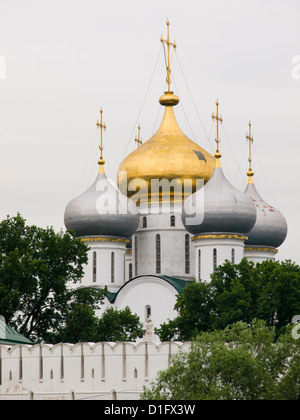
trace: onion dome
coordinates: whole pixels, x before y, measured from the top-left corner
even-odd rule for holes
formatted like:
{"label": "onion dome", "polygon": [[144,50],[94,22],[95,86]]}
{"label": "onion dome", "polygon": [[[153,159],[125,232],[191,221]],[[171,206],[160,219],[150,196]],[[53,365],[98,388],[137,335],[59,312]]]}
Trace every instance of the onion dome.
{"label": "onion dome", "polygon": [[128,197],[132,196],[140,185],[140,180],[144,180],[147,186],[148,202],[154,202],[154,194],[151,198],[151,181],[165,179],[174,185],[174,179],[179,183],[178,188],[171,192],[168,197],[163,197],[163,201],[182,202],[184,197],[184,180],[188,180],[192,185],[192,189],[190,193],[196,191],[196,179],[203,179],[206,183],[212,175],[215,164],[215,159],[205,150],[187,137],[181,130],[176,120],[173,108],[180,100],[171,92],[167,92],[160,99],[160,103],[166,107],[163,119],[160,127],[156,133],[147,141],[124,159],[119,168],[118,181],[119,187],[124,181],[123,177],[127,176],[127,185]]}
{"label": "onion dome", "polygon": [[231,234],[246,235],[250,232],[254,225],[256,220],[256,212],[255,207],[251,199],[243,193],[232,186],[226,178],[221,167],[220,161],[221,155],[219,151],[218,124],[220,120],[222,123],[222,118],[218,116],[218,101],[217,104],[217,115],[212,117],[217,120],[217,137],[216,141],[218,146],[215,156],[217,160],[216,167],[211,178],[204,187],[185,200],[182,218],[184,225],[187,231],[194,235],[207,234]]}
{"label": "onion dome", "polygon": [[99,172],[94,182],[88,190],[79,196],[70,201],[66,208],[64,218],[66,229],[75,231],[77,237],[95,236],[116,237],[128,238],[133,235],[138,227],[139,221],[139,217],[135,203],[120,193],[107,178],[104,169],[104,160],[102,154],[103,149],[102,144],[102,129],[106,127],[102,123],[102,109],[101,112],[101,124],[97,123],[101,130],[101,147],[100,145],[101,155],[98,164],[100,165]]}
{"label": "onion dome", "polygon": [[252,177],[244,193],[251,198],[256,208],[257,218],[254,227],[248,235],[248,241],[244,242],[248,246],[260,246],[277,248],[282,245],[286,238],[288,229],[286,220],[282,214],[276,209],[265,202],[261,197],[257,191],[252,179]]}
{"label": "onion dome", "polygon": [[179,127],[173,109],[179,102],[179,98],[171,92],[171,76],[170,47],[176,48],[176,45],[170,42],[169,35],[169,23],[167,20],[168,32],[168,36],[167,40],[161,39],[162,44],[167,46],[167,51],[165,55],[168,61],[166,64],[168,89],[165,93],[159,100],[160,104],[165,107],[165,110],[162,122],[158,130],[153,136],[125,158],[119,167],[118,180],[118,184],[121,191],[126,190],[129,198],[139,190],[139,195],[147,201],[151,203],[157,202],[158,198],[158,194],[153,192],[151,196],[151,181],[163,180],[167,180],[174,189],[165,193],[160,191],[159,198],[159,202],[177,202],[182,203],[184,198],[184,179],[189,187],[189,192],[186,192],[186,197],[196,190],[196,179],[202,179],[207,183],[213,172],[215,164],[215,160],[212,155],[186,136]]}
{"label": "onion dome", "polygon": [[253,138],[251,135],[251,122],[249,122],[249,135],[246,135],[247,140],[249,140],[249,169],[247,173],[248,177],[248,184],[245,191],[245,194],[250,197],[255,205],[257,214],[257,219],[255,224],[248,236],[248,240],[245,244],[248,246],[277,248],[282,245],[286,238],[288,229],[287,223],[283,215],[276,209],[265,202],[258,193],[253,181],[254,173],[252,169],[252,159],[251,146],[253,143]]}

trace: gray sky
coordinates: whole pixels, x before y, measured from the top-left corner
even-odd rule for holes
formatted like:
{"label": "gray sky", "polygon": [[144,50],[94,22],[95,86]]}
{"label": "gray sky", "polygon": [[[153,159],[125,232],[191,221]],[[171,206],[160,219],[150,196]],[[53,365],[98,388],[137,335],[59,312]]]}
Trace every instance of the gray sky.
{"label": "gray sky", "polygon": [[215,133],[211,117],[217,97],[224,122],[220,133],[223,167],[229,180],[243,191],[247,182],[247,146],[245,136],[251,118],[255,145],[253,160],[256,187],[266,201],[282,211],[289,225],[289,235],[279,254],[280,259],[290,258],[300,264],[299,246],[300,228],[298,217],[300,208],[298,173],[300,146],[300,66],[296,65],[300,50],[300,2],[296,0],[154,0],[150,2],[143,0],[42,0],[0,0],[0,134],[1,142],[0,165],[0,218],[20,212],[28,222],[42,227],[53,226],[57,231],[64,227],[64,210],[70,199],[87,189],[97,174],[99,132],[95,126],[101,106],[107,127],[104,137],[106,172],[115,181],[118,166],[124,157],[135,148],[134,140],[139,122],[143,141],[149,139],[160,123],[162,115],[158,99],[165,89],[165,72],[160,40],[161,34],[166,35],[166,17],[170,20],[171,41],[175,39],[178,47],[173,62],[173,89],[182,101],[174,110],[182,130],[211,153]]}

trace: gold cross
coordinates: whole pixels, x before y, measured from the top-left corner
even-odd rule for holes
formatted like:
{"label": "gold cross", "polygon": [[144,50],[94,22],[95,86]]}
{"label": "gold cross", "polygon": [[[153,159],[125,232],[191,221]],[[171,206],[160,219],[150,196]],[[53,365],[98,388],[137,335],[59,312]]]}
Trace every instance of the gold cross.
{"label": "gold cross", "polygon": [[173,47],[175,51],[176,47],[176,44],[170,42],[169,29],[170,23],[168,19],[167,20],[166,22],[167,26],[167,40],[164,40],[162,36],[161,39],[161,41],[163,45],[166,44],[167,46],[167,57],[166,61],[167,77],[166,81],[167,81],[168,86],[168,90],[170,93],[171,77],[171,72],[170,53],[170,47]]}
{"label": "gold cross", "polygon": [[96,124],[99,129],[100,127],[100,147],[99,145],[100,153],[100,159],[98,160],[98,164],[100,165],[104,165],[105,163],[104,159],[103,158],[103,142],[102,138],[103,134],[103,129],[106,130],[106,126],[102,121],[102,116],[103,112],[101,107],[100,112],[100,124],[98,119]]}
{"label": "gold cross", "polygon": [[140,123],[138,126],[138,137],[135,138],[135,143],[136,141],[139,149],[140,146],[140,144],[141,146],[143,142],[142,141],[140,138]]}
{"label": "gold cross", "polygon": [[213,112],[212,117],[213,118],[211,119],[216,120],[216,138],[215,140],[217,144],[217,149],[215,155],[214,155],[216,159],[219,159],[223,156],[220,154],[219,147],[220,142],[219,137],[219,122],[223,122],[222,116],[219,117],[219,103],[217,99],[216,104],[216,117]]}
{"label": "gold cross", "polygon": [[251,178],[254,176],[254,173],[252,169],[252,146],[254,139],[253,141],[253,136],[251,136],[251,121],[249,121],[249,134],[246,134],[246,138],[249,142],[249,157],[248,162],[249,160],[249,169],[247,173],[248,177]]}

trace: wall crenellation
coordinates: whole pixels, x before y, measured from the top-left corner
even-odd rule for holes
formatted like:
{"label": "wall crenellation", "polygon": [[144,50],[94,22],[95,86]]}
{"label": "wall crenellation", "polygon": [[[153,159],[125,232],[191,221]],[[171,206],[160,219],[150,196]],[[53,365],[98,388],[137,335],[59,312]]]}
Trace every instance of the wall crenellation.
{"label": "wall crenellation", "polygon": [[144,385],[150,384],[155,378],[158,372],[169,367],[173,356],[181,350],[188,350],[190,343],[169,342],[158,344],[143,341],[138,343],[121,342],[117,343],[102,342],[98,343],[80,343],[74,344],[62,343],[54,345],[43,344],[10,346],[6,345],[0,345],[0,400],[9,399],[63,399],[138,399]]}

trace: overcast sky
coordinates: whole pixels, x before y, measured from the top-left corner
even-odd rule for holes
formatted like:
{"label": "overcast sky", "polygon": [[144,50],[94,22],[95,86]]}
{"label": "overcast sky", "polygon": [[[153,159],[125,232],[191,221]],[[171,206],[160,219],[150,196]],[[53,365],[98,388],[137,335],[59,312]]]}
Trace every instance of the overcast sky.
{"label": "overcast sky", "polygon": [[160,41],[161,34],[166,35],[166,19],[171,20],[170,33],[178,48],[173,60],[173,89],[182,101],[174,110],[182,130],[192,139],[212,153],[215,133],[211,116],[218,98],[224,122],[220,132],[223,169],[228,179],[238,188],[244,190],[247,183],[247,145],[245,136],[248,129],[248,120],[252,121],[254,141],[253,164],[256,186],[262,197],[285,215],[289,226],[288,238],[280,250],[279,259],[291,259],[300,264],[299,239],[300,186],[299,178],[300,130],[300,48],[300,0],[150,0],[50,0],[0,0],[0,215],[0,219],[20,213],[28,222],[42,227],[53,226],[57,230],[64,229],[64,210],[70,199],[86,190],[97,174],[99,132],[95,126],[101,106],[107,127],[104,137],[104,154],[107,174],[115,181],[118,167],[123,158],[136,147],[134,140],[140,122],[142,140],[148,140],[158,127],[163,114],[158,99],[165,89],[164,59]]}

